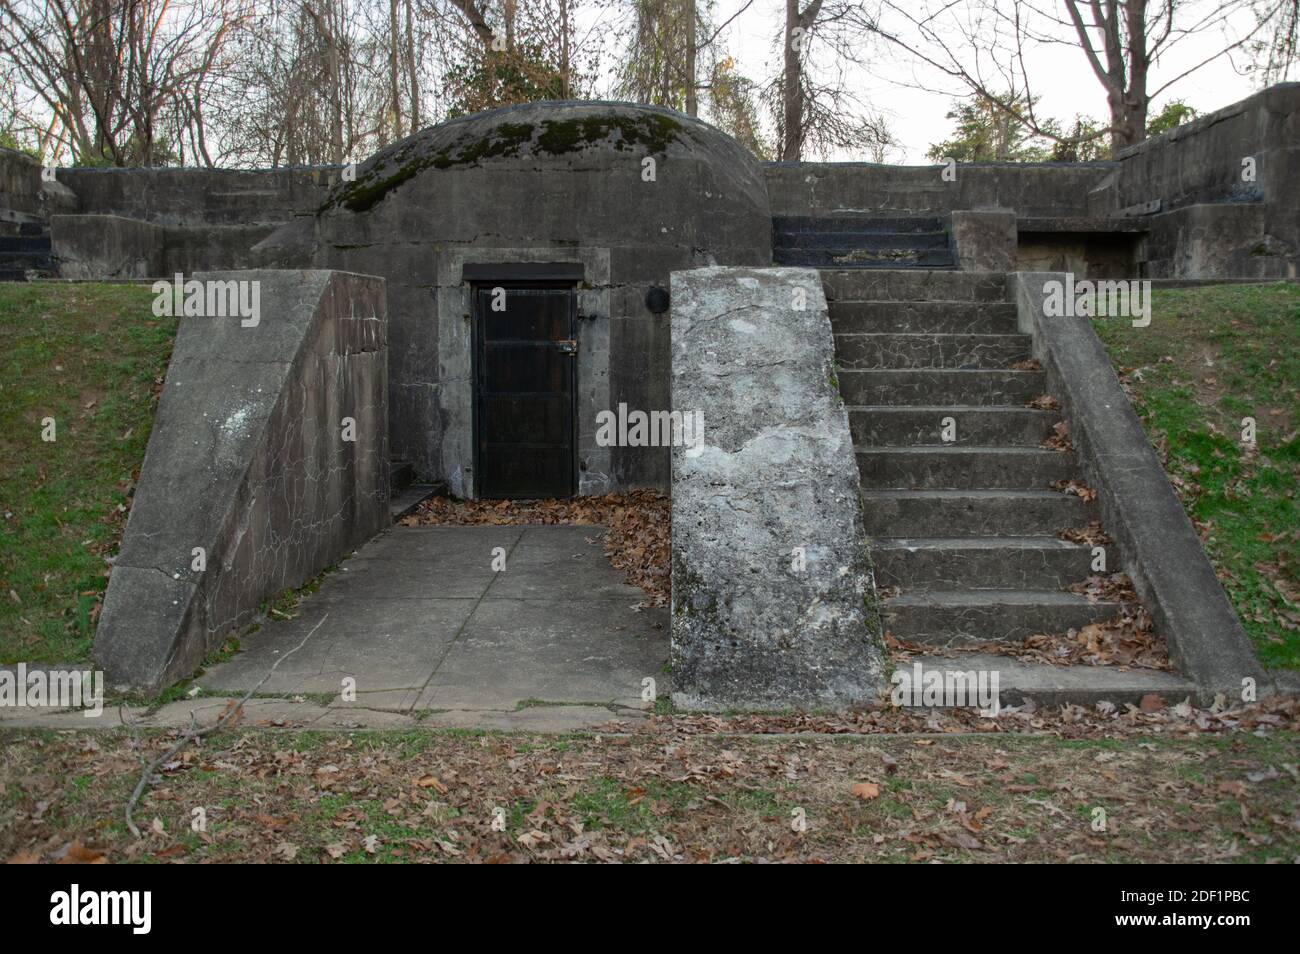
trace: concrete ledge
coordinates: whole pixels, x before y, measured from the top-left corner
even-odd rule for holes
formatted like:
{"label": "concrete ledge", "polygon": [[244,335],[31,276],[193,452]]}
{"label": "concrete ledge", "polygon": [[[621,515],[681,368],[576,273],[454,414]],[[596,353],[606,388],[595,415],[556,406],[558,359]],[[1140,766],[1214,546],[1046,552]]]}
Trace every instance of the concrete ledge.
{"label": "concrete ledge", "polygon": [[155,277],[163,273],[164,234],[159,226],[143,221],[112,215],[53,215],[50,221],[52,249],[62,277],[74,279],[111,279]]}
{"label": "concrete ledge", "polygon": [[1016,303],[1021,331],[1033,335],[1033,350],[1046,372],[1049,391],[1060,400],[1086,481],[1096,491],[1103,524],[1118,545],[1123,566],[1169,648],[1174,665],[1195,684],[1203,700],[1221,690],[1238,699],[1244,678],[1251,677],[1262,687],[1266,680],[1252,647],[1118,380],[1088,317],[1047,317],[1043,310],[1045,282],[1066,280],[1065,273],[1012,273],[1008,282]]}
{"label": "concrete ledge", "polygon": [[[120,552],[114,563],[93,652],[113,688],[156,691],[191,673],[221,640],[255,620],[264,598],[306,582],[388,524],[387,381],[386,311],[383,279],[326,271],[296,272],[256,271],[201,274],[195,280],[259,282],[261,315],[258,324],[244,327],[240,315],[182,319]],[[352,441],[344,437],[344,418],[355,421]],[[203,550],[203,564],[195,566],[195,547]]]}

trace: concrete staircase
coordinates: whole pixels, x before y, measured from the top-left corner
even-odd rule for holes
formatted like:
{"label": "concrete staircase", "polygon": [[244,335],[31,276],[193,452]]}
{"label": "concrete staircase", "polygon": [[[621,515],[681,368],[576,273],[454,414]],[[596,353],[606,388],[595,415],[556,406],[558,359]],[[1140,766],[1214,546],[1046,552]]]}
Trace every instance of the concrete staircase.
{"label": "concrete staircase", "polygon": [[[1028,406],[1047,389],[1043,371],[1016,367],[1030,359],[1030,336],[1018,333],[1015,304],[1009,302],[1003,274],[948,271],[822,270],[835,339],[839,388],[846,403],[861,475],[867,533],[872,539],[878,586],[885,588],[884,627],[897,639],[939,650],[1018,641],[1038,633],[1055,634],[1114,617],[1123,607],[1118,602],[1094,601],[1066,589],[1092,575],[1092,546],[1060,539],[1057,534],[1099,519],[1092,506],[1077,496],[1050,489],[1053,482],[1080,477],[1073,452],[1042,446],[1060,420],[1060,412]],[[1092,690],[1118,702],[1122,685],[1135,691],[1168,683],[1165,674],[1115,676],[1090,666],[1081,683],[1087,690],[1064,695],[1087,698]],[[1020,671],[1020,683],[1060,687],[1058,676],[1000,656],[975,661]],[[948,417],[956,423],[955,441],[944,443],[940,434]],[[1107,568],[1118,570],[1117,554],[1107,552]]]}
{"label": "concrete staircase", "polygon": [[895,269],[913,268],[952,269],[957,265],[944,221],[936,217],[837,216],[825,217],[793,216],[773,218],[774,263],[781,265],[844,269],[874,268]]}

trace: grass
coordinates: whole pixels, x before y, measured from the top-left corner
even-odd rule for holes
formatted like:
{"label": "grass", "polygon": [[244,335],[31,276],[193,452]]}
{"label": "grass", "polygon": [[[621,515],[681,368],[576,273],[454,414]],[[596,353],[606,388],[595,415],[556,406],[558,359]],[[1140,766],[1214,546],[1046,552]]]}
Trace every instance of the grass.
{"label": "grass", "polygon": [[[71,845],[112,862],[187,862],[683,861],[979,862],[1289,862],[1300,854],[1294,792],[1300,739],[1292,729],[1172,736],[1156,732],[1115,739],[986,733],[938,737],[809,735],[765,738],[690,734],[564,735],[453,731],[284,732],[242,727],[212,736],[167,765],[135,814],[146,834],[138,841],[125,832],[121,809],[139,775],[141,760],[171,742],[168,733],[11,731],[0,733],[0,860],[57,860]],[[197,807],[204,810],[207,830],[196,832],[190,824]],[[878,794],[863,799],[854,784],[875,782]]]}
{"label": "grass", "polygon": [[[1300,286],[1280,283],[1263,285],[1231,285],[1155,291],[1150,327],[1134,329],[1127,321],[1097,321],[1096,328],[1126,386],[1147,431],[1264,666],[1271,668],[1300,668],[1300,516],[1296,502],[1300,479]],[[1243,441],[1243,418],[1256,421],[1255,443]]]}
{"label": "grass", "polygon": [[[176,325],[175,319],[154,317],[150,289],[136,284],[0,284],[0,333],[6,342],[0,360],[0,576],[0,662],[80,662],[88,659],[94,626],[109,573],[104,558],[115,552],[152,423],[156,397],[169,358]],[[42,440],[43,419],[54,418],[54,441]]]}

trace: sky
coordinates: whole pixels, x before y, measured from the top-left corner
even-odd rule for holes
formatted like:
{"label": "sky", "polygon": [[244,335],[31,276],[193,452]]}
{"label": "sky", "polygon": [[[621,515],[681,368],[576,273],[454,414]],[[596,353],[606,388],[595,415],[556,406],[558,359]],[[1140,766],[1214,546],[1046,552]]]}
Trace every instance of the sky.
{"label": "sky", "polygon": [[[901,147],[888,158],[895,163],[924,164],[929,145],[949,139],[953,123],[944,117],[961,88],[929,68],[911,64],[897,48],[868,47],[869,70],[851,75],[853,89],[875,109],[884,113]],[[1040,96],[1039,114],[1071,121],[1078,112],[1100,120],[1107,115],[1106,96],[1078,45],[1045,47],[1026,61],[1036,94]],[[784,0],[756,0],[722,35],[727,50],[736,58],[740,72],[752,79],[768,78],[780,69],[780,55],[773,38],[779,34],[784,20]],[[1240,73],[1226,56],[1181,80],[1155,99],[1157,109],[1170,99],[1181,99],[1204,114],[1240,100],[1257,90],[1256,78]],[[1222,33],[1216,30],[1184,39],[1153,67],[1148,88],[1153,89],[1224,47]],[[714,22],[721,24],[744,5],[745,0],[716,0]],[[828,158],[841,160],[863,159],[867,157],[842,152]],[[947,91],[951,95],[908,88],[910,83]],[[1207,6],[1202,1],[1189,4],[1189,14]],[[1248,14],[1244,26],[1248,31],[1255,23]],[[1241,29],[1242,21],[1227,24],[1227,29]],[[915,0],[914,7],[923,7],[926,0]]]}

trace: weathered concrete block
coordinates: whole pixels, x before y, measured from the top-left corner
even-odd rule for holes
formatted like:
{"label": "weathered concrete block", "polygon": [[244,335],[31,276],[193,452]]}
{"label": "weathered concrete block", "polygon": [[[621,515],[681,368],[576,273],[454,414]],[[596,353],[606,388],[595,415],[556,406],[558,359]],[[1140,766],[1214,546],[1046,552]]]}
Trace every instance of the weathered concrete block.
{"label": "weathered concrete block", "polygon": [[163,254],[164,244],[162,228],[149,222],[112,215],[53,215],[50,223],[52,251],[59,264],[61,277],[75,279],[100,279],[107,278],[128,279],[154,277],[163,274]]}
{"label": "weathered concrete block", "polygon": [[1268,231],[1266,225],[1267,207],[1263,202],[1194,204],[1153,216],[1145,250],[1148,276],[1155,278],[1212,278],[1231,277],[1296,278],[1298,251]]}
{"label": "weathered concrete block", "polygon": [[25,153],[0,146],[0,234],[17,233],[10,226],[22,222],[48,219],[51,214],[75,212],[78,206],[76,195],[64,184],[55,179],[48,180],[43,176],[41,163]]}
{"label": "weathered concrete block", "polygon": [[1006,271],[1015,269],[1018,239],[1016,211],[1009,209],[984,209],[980,210],[955,210],[951,216],[952,237],[961,269],[968,271]]}
{"label": "weathered concrete block", "polygon": [[[332,272],[253,271],[200,274],[198,280],[260,282],[260,322],[245,328],[239,316],[182,319],[121,550],[114,564],[93,652],[114,687],[155,691],[191,673],[223,638],[254,620],[264,598],[304,583],[388,524],[386,312],[383,279]],[[195,567],[195,548],[203,548],[203,568]],[[348,417],[353,421],[350,441],[344,431]]]}
{"label": "weathered concrete block", "polygon": [[799,706],[842,706],[875,700],[881,680],[880,624],[862,518],[858,475],[846,411],[838,394],[833,367],[833,339],[818,273],[807,269],[754,269],[713,267],[672,274],[672,395],[674,412],[703,414],[703,440],[673,448],[672,662],[675,705],[690,709],[772,709]]}

